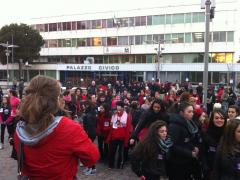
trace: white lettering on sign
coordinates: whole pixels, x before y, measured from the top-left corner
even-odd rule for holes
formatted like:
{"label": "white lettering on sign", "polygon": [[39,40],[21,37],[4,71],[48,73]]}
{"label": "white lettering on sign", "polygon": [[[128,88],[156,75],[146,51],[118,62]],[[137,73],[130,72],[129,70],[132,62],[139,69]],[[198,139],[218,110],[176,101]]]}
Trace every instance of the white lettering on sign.
{"label": "white lettering on sign", "polygon": [[70,70],[91,70],[91,66],[81,65],[69,65],[65,67],[67,68],[65,69]]}
{"label": "white lettering on sign", "polygon": [[98,69],[101,71],[119,71],[119,66],[103,65],[100,65]]}

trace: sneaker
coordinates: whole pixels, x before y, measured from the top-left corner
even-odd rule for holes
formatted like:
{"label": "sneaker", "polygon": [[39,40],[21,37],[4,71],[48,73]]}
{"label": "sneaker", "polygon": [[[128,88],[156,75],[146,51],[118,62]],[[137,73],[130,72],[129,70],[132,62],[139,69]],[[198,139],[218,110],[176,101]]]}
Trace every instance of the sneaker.
{"label": "sneaker", "polygon": [[94,168],[93,170],[92,168],[91,175],[97,174],[96,173],[96,168]]}
{"label": "sneaker", "polygon": [[85,175],[95,175],[96,173],[96,169],[94,169],[90,168],[89,171],[86,172]]}
{"label": "sneaker", "polygon": [[89,171],[90,168],[85,168],[83,171],[84,174]]}
{"label": "sneaker", "polygon": [[3,143],[0,143],[0,150],[4,149],[4,147]]}

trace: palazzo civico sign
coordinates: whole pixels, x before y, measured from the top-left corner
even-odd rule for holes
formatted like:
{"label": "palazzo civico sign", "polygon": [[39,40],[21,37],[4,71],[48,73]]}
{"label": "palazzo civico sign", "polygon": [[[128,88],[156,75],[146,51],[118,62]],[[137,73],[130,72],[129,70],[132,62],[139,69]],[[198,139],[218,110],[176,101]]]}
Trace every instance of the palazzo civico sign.
{"label": "palazzo civico sign", "polygon": [[100,65],[88,64],[84,64],[82,65],[60,65],[58,66],[58,70],[75,71],[118,71],[120,70],[120,66],[118,65]]}

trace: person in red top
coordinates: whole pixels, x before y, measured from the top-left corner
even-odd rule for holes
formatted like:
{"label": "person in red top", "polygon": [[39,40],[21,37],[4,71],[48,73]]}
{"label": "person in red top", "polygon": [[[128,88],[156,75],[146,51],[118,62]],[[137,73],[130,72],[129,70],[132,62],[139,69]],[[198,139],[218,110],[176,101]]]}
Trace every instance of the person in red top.
{"label": "person in red top", "polygon": [[125,148],[123,147],[128,145],[128,141],[130,136],[131,124],[131,119],[129,115],[124,110],[124,104],[122,101],[118,101],[117,104],[117,112],[112,115],[111,122],[110,132],[108,137],[109,147],[109,168],[114,168],[114,165],[115,155],[118,148],[118,153],[117,168],[122,168],[124,163],[123,154],[123,149]]}
{"label": "person in red top", "polygon": [[[59,109],[58,100],[60,93],[60,88],[59,84],[55,79],[43,76],[35,76],[30,82],[30,84],[26,91],[26,96],[23,102],[20,106],[19,117],[22,120],[18,122],[14,139],[15,147],[19,147],[19,142],[23,143],[24,161],[22,171],[21,169],[23,175],[28,177],[29,180],[73,180],[77,173],[78,161],[80,159],[84,166],[89,167],[93,166],[97,161],[99,157],[99,153],[97,147],[92,142],[79,124],[64,116],[55,116],[55,115]],[[19,152],[18,148],[15,149]]]}
{"label": "person in red top", "polygon": [[109,108],[107,104],[102,104],[101,106],[100,104],[99,111],[97,117],[97,130],[98,142],[98,146],[100,153],[100,159],[101,161],[105,161],[107,159],[108,151],[108,146],[107,139],[110,129],[111,117]]}
{"label": "person in red top", "polygon": [[142,90],[140,91],[139,100],[139,104],[141,107],[143,103],[144,105],[145,100],[146,96],[145,98],[145,94],[144,90]]}

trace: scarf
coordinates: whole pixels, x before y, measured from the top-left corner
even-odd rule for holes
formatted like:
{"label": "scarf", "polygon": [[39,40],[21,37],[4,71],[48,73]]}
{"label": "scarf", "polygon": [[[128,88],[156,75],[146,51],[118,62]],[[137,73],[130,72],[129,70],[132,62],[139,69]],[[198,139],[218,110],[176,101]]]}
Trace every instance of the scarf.
{"label": "scarf", "polygon": [[124,111],[120,117],[118,113],[117,113],[112,116],[111,122],[115,128],[118,127],[126,127],[127,122],[127,118],[128,116],[126,112]]}
{"label": "scarf", "polygon": [[190,134],[194,135],[198,133],[198,127],[195,122],[191,120],[187,120],[186,123],[187,121],[187,126],[190,133]]}
{"label": "scarf", "polygon": [[159,137],[159,140],[158,145],[161,150],[165,153],[167,153],[168,152],[170,147],[172,147],[173,143],[170,137],[168,137],[164,140],[165,139],[160,139]]}

